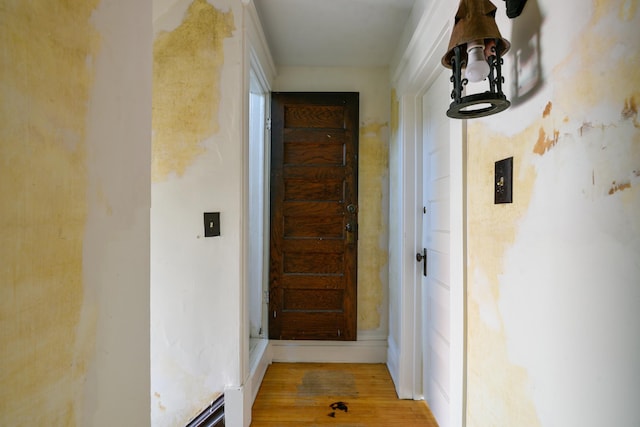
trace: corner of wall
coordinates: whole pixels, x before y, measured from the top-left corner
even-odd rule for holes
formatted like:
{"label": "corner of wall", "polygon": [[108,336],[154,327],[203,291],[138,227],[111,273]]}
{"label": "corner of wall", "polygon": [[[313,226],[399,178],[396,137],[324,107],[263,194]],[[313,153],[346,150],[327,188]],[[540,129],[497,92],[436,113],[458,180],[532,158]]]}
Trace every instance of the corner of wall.
{"label": "corner of wall", "polygon": [[226,387],[224,391],[225,401],[225,425],[243,427],[248,427],[251,423],[252,394],[250,387],[240,386]]}

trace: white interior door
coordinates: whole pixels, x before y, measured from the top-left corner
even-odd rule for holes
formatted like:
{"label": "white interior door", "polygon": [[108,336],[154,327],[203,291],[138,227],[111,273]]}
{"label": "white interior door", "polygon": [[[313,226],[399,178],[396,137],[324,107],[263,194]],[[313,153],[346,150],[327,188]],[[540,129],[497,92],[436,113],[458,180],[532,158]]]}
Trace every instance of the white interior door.
{"label": "white interior door", "polygon": [[440,73],[422,98],[423,139],[422,143],[423,163],[423,200],[422,245],[426,252],[426,276],[422,275],[422,288],[421,286],[423,393],[440,427],[450,426],[450,380],[451,344],[450,311],[451,294],[450,265],[451,243],[450,208],[450,121],[445,114],[450,92],[449,81],[445,73]]}

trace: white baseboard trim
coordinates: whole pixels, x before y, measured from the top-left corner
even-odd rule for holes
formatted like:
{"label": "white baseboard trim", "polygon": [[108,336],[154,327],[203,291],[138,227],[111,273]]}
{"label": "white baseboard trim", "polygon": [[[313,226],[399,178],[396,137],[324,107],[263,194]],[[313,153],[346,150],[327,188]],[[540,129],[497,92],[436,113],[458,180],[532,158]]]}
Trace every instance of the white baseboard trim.
{"label": "white baseboard trim", "polygon": [[387,363],[387,342],[386,337],[382,338],[371,336],[365,340],[353,341],[305,341],[271,340],[269,344],[273,362],[306,363]]}
{"label": "white baseboard trim", "polygon": [[390,373],[393,382],[396,389],[396,393],[399,394],[398,386],[399,382],[399,355],[398,348],[394,340],[390,336],[388,341],[387,358],[387,367]]}
{"label": "white baseboard trim", "polygon": [[224,392],[225,402],[225,424],[228,426],[249,427],[251,423],[251,415],[252,407],[267,369],[271,362],[271,354],[268,340],[265,339],[258,343],[250,356],[250,373],[248,378],[244,385],[240,386],[232,386],[226,387]]}
{"label": "white baseboard trim", "polygon": [[251,409],[250,394],[244,386],[231,386],[225,388],[224,392],[225,404],[225,425],[243,427],[249,427],[251,422]]}
{"label": "white baseboard trim", "polygon": [[248,382],[251,386],[251,406],[254,403],[268,366],[272,363],[272,356],[271,348],[267,339],[263,339],[256,347],[253,351],[254,353],[251,358],[250,375]]}

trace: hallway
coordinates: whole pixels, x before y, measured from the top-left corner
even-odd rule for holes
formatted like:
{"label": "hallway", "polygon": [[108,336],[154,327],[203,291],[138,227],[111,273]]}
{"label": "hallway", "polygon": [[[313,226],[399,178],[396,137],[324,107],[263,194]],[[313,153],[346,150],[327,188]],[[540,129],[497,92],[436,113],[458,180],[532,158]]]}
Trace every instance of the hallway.
{"label": "hallway", "polygon": [[[402,401],[427,394],[430,412],[441,427],[637,426],[640,419],[640,140],[640,0],[528,0],[521,16],[511,19],[505,12],[507,1],[494,1],[496,26],[511,44],[501,76],[511,106],[498,114],[474,119],[449,120],[451,76],[443,61],[457,17],[458,2],[441,0],[152,0],[27,1],[6,0],[0,8],[0,332],[0,425],[182,427],[224,392],[226,423],[232,427],[248,427],[255,408],[255,425],[415,425],[426,409],[423,402]],[[268,340],[269,311],[270,220],[270,94],[277,92],[359,92],[357,224],[358,268],[356,341]],[[319,365],[304,366],[301,372],[271,362],[378,363],[382,373],[358,374],[339,364],[323,367],[330,374],[309,373]],[[506,182],[512,184],[511,203],[495,203]],[[288,260],[292,272],[303,273],[304,262]],[[248,127],[256,113],[263,121],[255,133]],[[253,358],[250,339],[261,338]],[[265,371],[271,371],[254,406]],[[495,168],[505,159],[513,168]]]}
{"label": "hallway", "polygon": [[395,425],[437,427],[437,423],[424,401],[401,400],[397,398],[389,372],[384,364],[302,364],[274,363],[268,369],[252,410],[252,427],[279,426],[303,426],[330,425],[353,426],[391,426]]}

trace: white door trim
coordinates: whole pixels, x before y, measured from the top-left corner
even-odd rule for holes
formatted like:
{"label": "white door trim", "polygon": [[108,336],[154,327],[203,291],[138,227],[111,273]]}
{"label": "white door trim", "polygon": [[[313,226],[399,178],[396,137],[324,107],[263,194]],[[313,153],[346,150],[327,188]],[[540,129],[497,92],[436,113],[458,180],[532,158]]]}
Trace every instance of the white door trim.
{"label": "white door trim", "polygon": [[[225,412],[229,425],[248,427],[251,421],[251,406],[268,365],[271,361],[267,339],[259,347],[258,354],[253,363],[250,363],[249,324],[249,293],[251,288],[248,283],[248,268],[249,227],[248,218],[249,177],[248,168],[249,133],[249,97],[252,74],[264,94],[270,93],[272,80],[277,72],[254,4],[248,0],[244,2],[242,18],[244,35],[243,44],[243,67],[242,86],[244,95],[242,124],[243,130],[243,166],[242,177],[243,181],[241,239],[241,289],[239,305],[240,332],[238,353],[239,377],[225,389]],[[261,246],[263,242],[252,242]],[[266,108],[269,108],[268,96]]]}
{"label": "white door trim", "polygon": [[466,278],[466,266],[467,262],[466,251],[466,177],[467,155],[466,120],[450,120],[450,227],[451,238],[450,255],[450,296],[451,300],[450,323],[450,419],[451,426],[466,426]]}
{"label": "white door trim", "polygon": [[415,258],[416,248],[421,245],[419,222],[422,218],[418,215],[421,196],[419,196],[420,177],[417,172],[421,167],[421,161],[418,157],[418,143],[421,139],[421,127],[416,121],[422,109],[416,101],[416,95],[408,94],[399,98],[399,112],[401,123],[399,134],[401,149],[400,170],[402,170],[402,178],[400,202],[402,243],[400,247],[400,258],[401,262],[399,283],[400,287],[400,324],[398,342],[390,340],[388,359],[398,395],[402,399],[422,399],[421,381],[420,340],[419,329],[420,324],[418,307],[420,303],[418,283],[420,279]]}
{"label": "white door trim", "polygon": [[[443,21],[442,17],[452,18],[455,11],[444,2],[440,2],[436,12],[426,19],[433,25],[419,25],[411,40],[430,40],[432,44],[426,50],[420,42],[411,44],[403,56],[411,61],[400,65],[395,75],[400,107],[400,133],[402,174],[401,217],[401,230],[403,238],[400,275],[401,313],[401,330],[398,344],[390,342],[389,354],[397,358],[397,364],[389,369],[397,369],[396,386],[399,398],[423,398],[421,382],[416,380],[422,378],[421,355],[421,328],[419,302],[421,281],[414,255],[422,248],[419,222],[422,218],[422,158],[420,152],[422,121],[421,99],[442,67],[440,60],[447,48],[451,25],[450,18]],[[451,260],[450,269],[451,285],[450,330],[452,339],[450,343],[450,422],[452,426],[464,426],[466,421],[466,305],[465,300],[466,286],[466,125],[464,121],[450,120],[451,148],[450,158],[451,186]],[[397,349],[390,347],[397,344]],[[439,17],[437,22],[433,16]]]}

